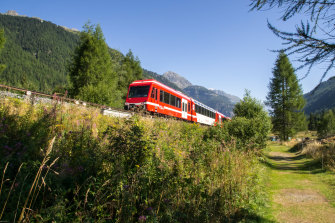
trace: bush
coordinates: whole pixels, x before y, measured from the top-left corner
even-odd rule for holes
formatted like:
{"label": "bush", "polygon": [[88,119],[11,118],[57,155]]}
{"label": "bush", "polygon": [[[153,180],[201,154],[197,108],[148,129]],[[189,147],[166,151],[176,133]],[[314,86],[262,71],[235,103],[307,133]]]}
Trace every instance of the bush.
{"label": "bush", "polygon": [[[40,181],[40,190],[30,208],[32,210],[27,217],[30,221],[57,221],[61,222],[84,221],[135,222],[214,222],[237,221],[255,217],[265,201],[262,186],[262,168],[253,152],[235,149],[234,142],[240,132],[246,133],[241,138],[252,138],[246,144],[257,140],[257,134],[252,132],[251,137],[246,130],[249,124],[253,125],[254,119],[238,118],[222,126],[208,127],[171,120],[134,117],[128,120],[101,116],[99,111],[63,105],[59,111],[57,106],[42,106],[38,108],[32,108],[23,103],[16,104],[12,101],[1,103],[0,111],[2,127],[11,128],[1,137],[0,149],[7,145],[15,145],[15,141],[19,140],[27,147],[25,151],[34,151],[34,153],[27,153],[18,147],[16,152],[23,152],[27,158],[16,161],[17,153],[1,157],[1,168],[9,161],[6,179],[11,179],[5,183],[0,196],[0,206],[4,205],[7,195],[11,192],[6,211],[11,214],[4,216],[1,220],[12,221],[17,207],[21,207],[28,193],[35,175],[40,165],[51,137],[56,136],[49,162],[58,160],[49,170],[47,164],[43,171],[50,171],[48,177]],[[24,165],[14,181],[19,166],[9,165],[23,161]],[[233,129],[237,132],[235,137],[228,135]],[[10,183],[20,185],[11,191]],[[30,139],[27,133],[28,130],[34,138],[34,144]],[[241,130],[236,130],[238,123],[243,126]]]}
{"label": "bush", "polygon": [[234,112],[235,116],[233,118],[231,122],[227,123],[228,134],[236,140],[237,147],[241,149],[255,149],[253,148],[261,149],[265,148],[268,134],[270,133],[271,127],[271,122],[270,118],[264,108],[262,104],[254,98],[251,97],[249,92],[246,93],[242,101],[241,101],[235,105]]}

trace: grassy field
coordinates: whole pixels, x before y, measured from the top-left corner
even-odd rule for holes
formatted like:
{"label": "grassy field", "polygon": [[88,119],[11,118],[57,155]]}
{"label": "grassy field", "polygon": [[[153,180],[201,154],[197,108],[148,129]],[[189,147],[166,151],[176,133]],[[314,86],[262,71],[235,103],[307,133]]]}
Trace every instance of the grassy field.
{"label": "grassy field", "polygon": [[268,212],[272,214],[272,219],[276,222],[335,222],[335,174],[325,171],[319,161],[308,158],[297,148],[293,148],[288,146],[275,143],[271,143],[266,152],[265,163],[268,167],[269,175],[268,189],[271,197],[271,208]]}

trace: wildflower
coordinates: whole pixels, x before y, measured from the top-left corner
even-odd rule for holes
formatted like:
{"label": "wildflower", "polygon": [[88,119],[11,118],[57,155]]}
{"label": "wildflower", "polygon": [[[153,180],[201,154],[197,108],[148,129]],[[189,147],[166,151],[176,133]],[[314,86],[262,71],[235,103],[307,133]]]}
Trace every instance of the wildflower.
{"label": "wildflower", "polygon": [[146,220],[146,216],[142,215],[138,218],[139,222],[145,222]]}
{"label": "wildflower", "polygon": [[9,152],[13,151],[12,150],[12,148],[7,145],[5,145],[4,148],[5,149]]}
{"label": "wildflower", "polygon": [[152,207],[148,207],[146,210],[149,212],[150,212],[154,209]]}

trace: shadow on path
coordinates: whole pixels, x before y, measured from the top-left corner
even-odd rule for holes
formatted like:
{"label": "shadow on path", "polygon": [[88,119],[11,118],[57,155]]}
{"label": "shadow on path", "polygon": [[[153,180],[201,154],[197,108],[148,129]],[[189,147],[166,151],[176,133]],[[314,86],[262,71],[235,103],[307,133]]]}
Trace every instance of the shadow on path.
{"label": "shadow on path", "polygon": [[297,153],[297,150],[293,148],[285,152],[270,152],[270,153],[266,155],[265,154],[266,158],[264,161],[265,165],[266,165],[271,168],[277,170],[284,170],[299,171],[300,173],[313,174],[322,172],[326,171],[322,169],[322,167],[321,163],[319,160],[315,160],[309,159],[303,154],[299,150]]}

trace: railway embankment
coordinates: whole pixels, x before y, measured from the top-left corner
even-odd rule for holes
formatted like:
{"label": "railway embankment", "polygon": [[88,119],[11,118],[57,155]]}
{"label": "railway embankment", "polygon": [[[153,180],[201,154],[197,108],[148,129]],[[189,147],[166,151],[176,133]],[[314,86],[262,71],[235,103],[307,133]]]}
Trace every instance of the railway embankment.
{"label": "railway embankment", "polygon": [[143,222],[207,222],[266,221],[263,210],[267,203],[267,195],[264,189],[265,168],[260,162],[256,152],[237,148],[237,139],[231,138],[224,127],[208,127],[174,120],[152,119],[135,116],[128,119],[104,116],[99,109],[80,106],[67,106],[55,103],[33,105],[20,99],[10,98],[6,100],[0,97],[0,184],[0,220],[13,222],[21,220],[41,222],[45,221],[68,222],[76,221]]}

